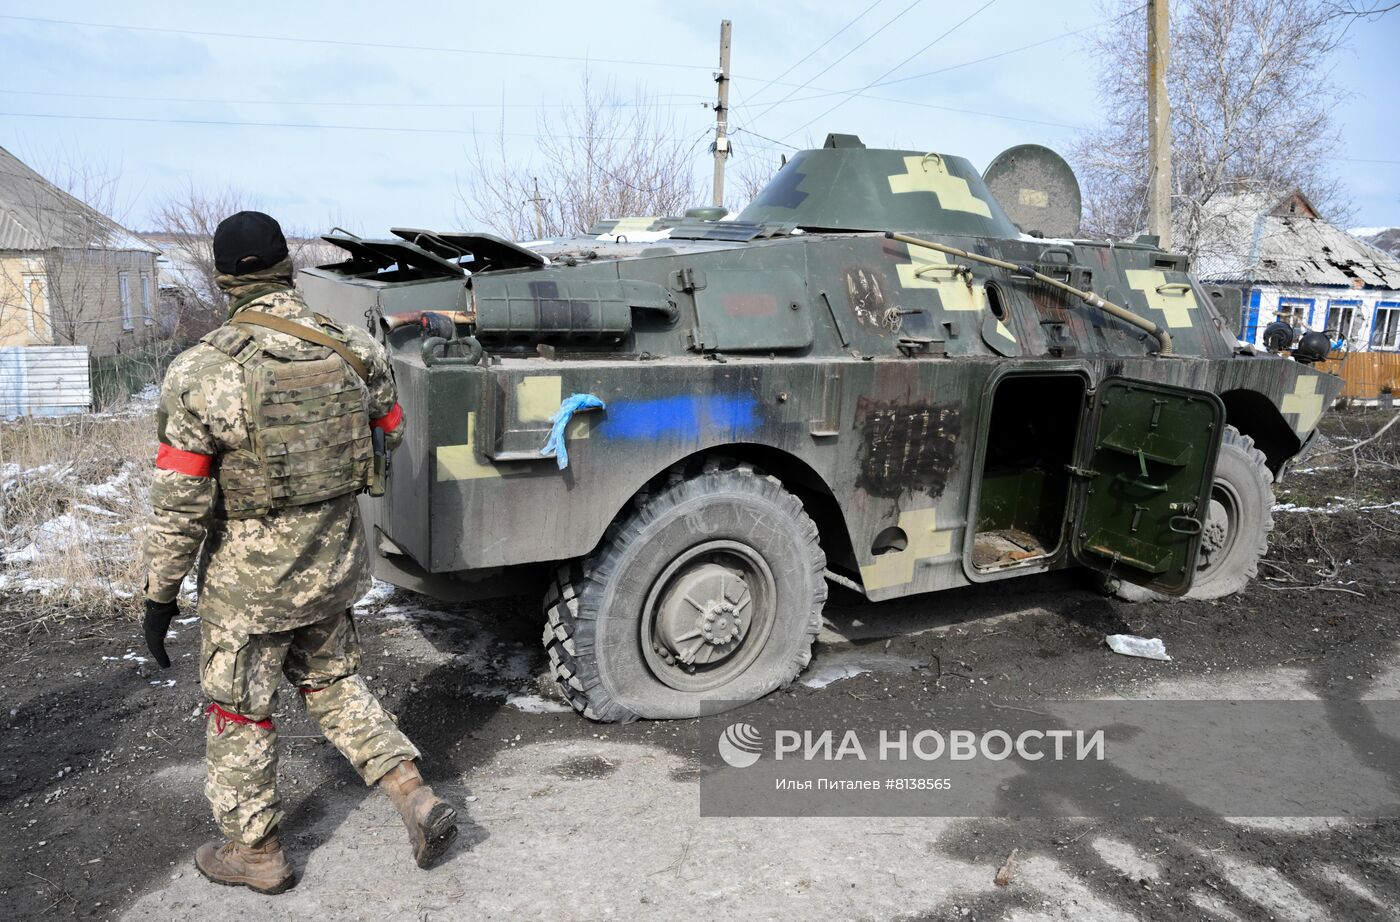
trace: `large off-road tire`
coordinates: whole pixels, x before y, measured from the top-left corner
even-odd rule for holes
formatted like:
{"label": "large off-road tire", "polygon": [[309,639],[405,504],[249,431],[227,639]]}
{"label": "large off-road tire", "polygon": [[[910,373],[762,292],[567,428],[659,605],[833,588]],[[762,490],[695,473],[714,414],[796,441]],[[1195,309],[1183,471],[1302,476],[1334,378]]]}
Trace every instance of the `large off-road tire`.
{"label": "large off-road tire", "polygon": [[641,495],[608,532],[600,548],[582,562],[562,566],[545,600],[545,647],[557,682],[571,705],[588,719],[610,722],[693,717],[751,701],[791,682],[808,663],[826,598],[825,559],[816,528],[799,501],[779,481],[744,464],[712,460],[690,477],[677,468],[665,484]]}
{"label": "large off-road tire", "polygon": [[[1197,570],[1191,588],[1183,597],[1192,600],[1216,599],[1239,592],[1257,575],[1259,562],[1267,550],[1269,534],[1273,529],[1274,480],[1263,453],[1256,448],[1252,439],[1232,427],[1226,427],[1211,492]],[[1105,581],[1105,588],[1126,601],[1160,601],[1172,598],[1114,578]]]}

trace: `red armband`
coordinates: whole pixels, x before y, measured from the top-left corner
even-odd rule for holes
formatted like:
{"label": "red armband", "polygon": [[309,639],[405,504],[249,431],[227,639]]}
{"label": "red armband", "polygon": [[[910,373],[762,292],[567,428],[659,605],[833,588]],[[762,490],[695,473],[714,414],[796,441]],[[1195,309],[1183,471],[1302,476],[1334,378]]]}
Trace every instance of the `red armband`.
{"label": "red armband", "polygon": [[213,456],[199,453],[181,450],[162,442],[158,447],[155,463],[156,468],[173,471],[195,477],[209,477],[212,470]]}
{"label": "red armband", "polygon": [[397,402],[385,415],[371,421],[371,426],[382,430],[386,432],[391,432],[398,427],[403,418],[403,412],[401,407]]}
{"label": "red armband", "polygon": [[230,723],[234,723],[254,726],[264,730],[273,730],[274,726],[270,718],[255,720],[228,710],[215,703],[211,702],[204,713],[213,719],[216,735],[221,735]]}

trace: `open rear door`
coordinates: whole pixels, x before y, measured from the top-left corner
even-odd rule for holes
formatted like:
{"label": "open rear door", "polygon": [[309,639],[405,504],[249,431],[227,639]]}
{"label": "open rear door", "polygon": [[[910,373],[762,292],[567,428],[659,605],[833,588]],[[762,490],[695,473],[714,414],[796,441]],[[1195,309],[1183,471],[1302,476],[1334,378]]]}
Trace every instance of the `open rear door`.
{"label": "open rear door", "polygon": [[1224,406],[1216,395],[1208,392],[1121,378],[1108,378],[1099,389],[1080,473],[1072,550],[1079,563],[1165,594],[1179,595],[1191,588],[1224,422]]}

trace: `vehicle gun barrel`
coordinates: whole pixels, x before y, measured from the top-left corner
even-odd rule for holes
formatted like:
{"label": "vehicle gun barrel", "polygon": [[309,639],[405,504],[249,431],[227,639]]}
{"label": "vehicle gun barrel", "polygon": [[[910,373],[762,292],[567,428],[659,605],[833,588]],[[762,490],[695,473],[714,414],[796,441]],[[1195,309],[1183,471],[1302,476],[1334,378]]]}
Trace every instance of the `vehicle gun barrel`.
{"label": "vehicle gun barrel", "polygon": [[1030,266],[1022,265],[970,252],[954,247],[895,232],[886,232],[885,237],[911,245],[931,249],[951,256],[1000,268],[1023,275],[1072,295],[1087,304],[1143,330],[1156,338],[1159,344],[1159,355],[1169,355],[1173,353],[1172,341],[1169,332],[1147,319],[1115,303],[1039,272]]}

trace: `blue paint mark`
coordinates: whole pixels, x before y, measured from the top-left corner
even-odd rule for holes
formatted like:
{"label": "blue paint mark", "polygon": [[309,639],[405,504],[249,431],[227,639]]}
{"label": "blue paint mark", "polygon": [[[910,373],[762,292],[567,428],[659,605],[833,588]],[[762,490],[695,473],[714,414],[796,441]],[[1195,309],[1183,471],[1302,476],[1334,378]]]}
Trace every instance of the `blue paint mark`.
{"label": "blue paint mark", "polygon": [[1252,344],[1256,342],[1258,330],[1261,301],[1261,289],[1255,288],[1251,290],[1247,308],[1247,319],[1244,330],[1244,341]]}
{"label": "blue paint mark", "polygon": [[610,403],[604,420],[595,430],[600,437],[628,440],[652,440],[662,438],[696,438],[702,435],[722,434],[736,436],[750,433],[759,427],[758,400],[752,395],[679,395],[670,397],[642,400],[616,400]]}

